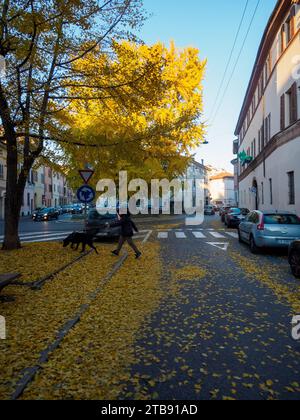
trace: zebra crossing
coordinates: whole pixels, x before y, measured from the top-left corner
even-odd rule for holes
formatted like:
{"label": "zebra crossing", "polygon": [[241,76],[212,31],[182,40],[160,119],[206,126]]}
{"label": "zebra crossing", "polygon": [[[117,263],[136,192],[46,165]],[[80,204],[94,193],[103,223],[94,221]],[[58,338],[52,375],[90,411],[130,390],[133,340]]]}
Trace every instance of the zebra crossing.
{"label": "zebra crossing", "polygon": [[174,230],[158,231],[157,235],[157,239],[161,240],[165,240],[174,238],[179,240],[192,239],[206,239],[210,240],[215,239],[222,240],[231,238],[238,239],[238,233],[229,231],[218,231],[210,229],[192,230],[186,229],[188,230]]}
{"label": "zebra crossing", "polygon": [[[63,231],[65,232],[59,231],[55,232],[51,231],[52,232],[41,232],[21,233],[20,235],[20,239],[22,243],[27,243],[48,242],[53,242],[60,241],[64,239],[74,231]],[[4,235],[0,236],[0,243],[2,243],[4,239]]]}
{"label": "zebra crossing", "polygon": [[[71,231],[67,231],[35,232],[22,233],[19,235],[22,243],[30,243],[51,242],[56,242],[64,240],[67,236],[74,232],[74,230],[69,230]],[[148,240],[152,233],[152,230],[139,230],[139,234],[135,235],[135,239],[145,242]],[[0,234],[0,244],[4,241],[4,236]]]}

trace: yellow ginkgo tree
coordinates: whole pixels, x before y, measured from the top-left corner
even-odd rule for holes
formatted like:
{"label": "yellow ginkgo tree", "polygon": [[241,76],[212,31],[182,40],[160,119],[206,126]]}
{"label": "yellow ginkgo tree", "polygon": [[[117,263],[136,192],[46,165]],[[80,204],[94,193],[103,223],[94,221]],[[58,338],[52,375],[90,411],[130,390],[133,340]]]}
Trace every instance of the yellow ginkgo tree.
{"label": "yellow ginkgo tree", "polygon": [[[172,42],[169,48],[160,43],[150,46],[127,42],[114,42],[112,56],[107,56],[97,49],[76,64],[76,72],[83,70],[89,75],[85,80],[70,83],[68,94],[70,105],[62,115],[62,124],[66,123],[66,135],[60,146],[69,160],[68,165],[76,183],[76,171],[80,162],[93,164],[96,172],[95,181],[104,177],[117,178],[119,170],[127,170],[131,177],[139,177],[148,181],[152,178],[173,177],[183,172],[195,148],[203,142],[205,134],[205,127],[201,119],[203,107],[203,81],[206,63],[200,59],[198,50],[194,48],[177,49]],[[102,95],[98,96],[98,90],[101,85]],[[81,100],[82,93],[89,100]]]}
{"label": "yellow ginkgo tree", "polygon": [[[0,140],[6,146],[7,152],[6,164],[7,168],[4,240],[3,249],[10,250],[21,247],[18,232],[21,207],[26,183],[31,169],[42,157],[46,159],[53,154],[54,146],[64,138],[66,124],[61,125],[60,111],[69,106],[68,91],[73,82],[79,83],[90,76],[84,69],[77,66],[77,62],[81,61],[96,49],[104,54],[113,54],[111,44],[117,39],[133,39],[136,29],[143,23],[145,16],[142,0],[1,0],[0,5],[0,52],[1,60],[0,83]],[[110,95],[110,91],[105,91],[98,86],[96,96]],[[87,91],[82,90],[79,95],[81,99],[89,100],[91,95],[83,96]]]}

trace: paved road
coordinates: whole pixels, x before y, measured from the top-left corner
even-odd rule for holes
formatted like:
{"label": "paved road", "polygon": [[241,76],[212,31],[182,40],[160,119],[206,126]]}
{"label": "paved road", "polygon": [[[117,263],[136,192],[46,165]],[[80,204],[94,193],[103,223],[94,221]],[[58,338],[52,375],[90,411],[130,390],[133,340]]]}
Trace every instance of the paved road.
{"label": "paved road", "polygon": [[[67,234],[77,230],[82,230],[84,225],[82,221],[72,221],[71,217],[65,216],[61,216],[59,221],[39,222],[34,222],[31,218],[27,217],[21,219],[19,233],[20,231],[20,237],[23,243],[28,242],[34,242],[53,241],[60,240],[65,237]],[[4,233],[4,222],[0,220],[0,243],[2,242]]]}
{"label": "paved road", "polygon": [[[209,218],[201,228],[189,230],[183,225],[175,229],[160,229],[152,233],[152,240],[159,240],[162,246],[162,256],[164,263],[164,279],[161,284],[167,294],[159,312],[155,314],[136,347],[136,356],[140,362],[132,368],[132,383],[128,384],[127,392],[137,396],[150,395],[158,399],[274,399],[300,399],[300,343],[291,338],[291,319],[299,307],[300,283],[291,276],[285,253],[267,253],[253,257],[247,246],[239,243],[235,231],[224,229],[217,217]],[[183,267],[192,270],[205,270],[203,277],[181,282],[174,291],[173,272]]]}
{"label": "paved road", "polygon": [[[203,226],[193,227],[184,226],[183,218],[155,218],[139,219],[137,223],[144,235],[151,233],[150,240],[161,243],[161,255],[163,263],[163,278],[161,283],[165,296],[160,309],[144,328],[141,338],[135,347],[138,363],[132,367],[132,378],[123,397],[129,393],[137,398],[151,395],[155,399],[274,399],[300,399],[300,341],[294,341],[291,336],[291,323],[293,315],[300,315],[300,283],[291,275],[285,253],[265,253],[254,257],[247,246],[239,243],[236,230],[226,230],[217,217],[207,217]],[[81,223],[63,219],[59,222],[35,223],[28,219],[21,221],[20,231],[23,242],[57,240],[69,232],[83,228]],[[175,279],[177,270],[186,269],[181,281]],[[197,269],[199,274],[193,274]]]}
{"label": "paved road", "polygon": [[[59,241],[64,238],[69,234],[75,231],[80,231],[84,229],[84,222],[79,220],[73,220],[71,216],[66,215],[60,217],[58,221],[40,222],[35,222],[29,217],[21,218],[19,232],[22,243],[31,242],[40,242]],[[146,233],[153,229],[154,226],[178,220],[180,223],[185,218],[182,216],[175,217],[169,216],[152,216],[150,217],[137,217],[136,221],[142,231],[142,234]],[[0,244],[3,240],[4,236],[4,222],[0,220]],[[137,235],[140,236],[144,235]]]}

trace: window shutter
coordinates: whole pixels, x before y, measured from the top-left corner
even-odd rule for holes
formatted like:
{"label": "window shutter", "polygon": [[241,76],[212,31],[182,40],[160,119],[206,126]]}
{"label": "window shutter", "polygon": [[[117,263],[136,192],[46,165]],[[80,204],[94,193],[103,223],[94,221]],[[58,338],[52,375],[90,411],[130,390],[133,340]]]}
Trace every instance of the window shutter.
{"label": "window shutter", "polygon": [[290,17],[290,24],[291,38],[293,38],[295,34],[295,18],[296,14],[295,7],[294,5],[291,10]]}
{"label": "window shutter", "polygon": [[293,123],[297,121],[298,117],[297,91],[297,83],[295,82],[292,87],[291,90],[291,122]]}
{"label": "window shutter", "polygon": [[281,130],[282,132],[285,128],[285,95],[284,93],[281,97],[280,102],[281,109],[280,114],[281,121],[280,126],[281,126]]}
{"label": "window shutter", "polygon": [[280,43],[281,53],[285,52],[284,51],[285,37],[285,25],[283,25],[281,29],[281,36]]}

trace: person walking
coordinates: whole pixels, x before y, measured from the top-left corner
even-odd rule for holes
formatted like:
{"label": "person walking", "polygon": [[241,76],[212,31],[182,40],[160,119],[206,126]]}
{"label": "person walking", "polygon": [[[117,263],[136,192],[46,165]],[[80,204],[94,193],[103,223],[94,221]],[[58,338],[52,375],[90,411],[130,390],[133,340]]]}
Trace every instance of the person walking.
{"label": "person walking", "polygon": [[117,226],[121,226],[121,235],[119,239],[119,242],[118,247],[115,251],[111,251],[113,255],[118,256],[124,244],[127,242],[130,247],[132,248],[135,253],[136,257],[136,260],[140,258],[142,254],[139,250],[135,244],[133,240],[134,232],[138,232],[138,230],[135,224],[132,220],[129,214],[119,215],[118,213],[118,221],[111,224],[109,225],[112,227]]}

